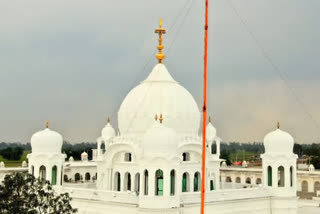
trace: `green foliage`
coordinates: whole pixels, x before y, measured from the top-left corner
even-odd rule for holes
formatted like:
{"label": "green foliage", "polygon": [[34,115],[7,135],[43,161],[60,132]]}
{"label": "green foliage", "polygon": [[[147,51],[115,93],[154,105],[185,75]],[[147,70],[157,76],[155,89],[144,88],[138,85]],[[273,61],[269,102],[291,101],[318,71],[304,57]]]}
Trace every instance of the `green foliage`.
{"label": "green foliage", "polygon": [[0,155],[4,158],[8,160],[20,160],[21,157],[23,153],[23,148],[21,147],[7,147],[7,148],[0,150]]}
{"label": "green foliage", "polygon": [[14,173],[6,176],[1,186],[0,184],[0,214],[68,214],[75,213],[78,211],[72,208],[71,203],[70,205],[71,199],[68,193],[60,194],[56,194],[49,183],[37,180],[31,175],[26,173]]}

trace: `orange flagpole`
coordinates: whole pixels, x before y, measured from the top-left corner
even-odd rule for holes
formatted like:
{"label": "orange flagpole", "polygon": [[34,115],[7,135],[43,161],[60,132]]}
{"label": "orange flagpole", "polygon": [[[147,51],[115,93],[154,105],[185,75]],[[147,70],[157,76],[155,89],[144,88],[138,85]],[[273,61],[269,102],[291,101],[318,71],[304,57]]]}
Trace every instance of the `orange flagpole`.
{"label": "orange flagpole", "polygon": [[201,214],[205,214],[205,192],[206,164],[206,128],[207,108],[207,68],[208,48],[208,8],[209,0],[205,0],[205,24],[204,28],[205,32],[204,37],[204,83],[203,94],[204,98],[203,109],[203,116],[202,137],[202,141],[203,139],[202,146],[202,174],[201,195]]}

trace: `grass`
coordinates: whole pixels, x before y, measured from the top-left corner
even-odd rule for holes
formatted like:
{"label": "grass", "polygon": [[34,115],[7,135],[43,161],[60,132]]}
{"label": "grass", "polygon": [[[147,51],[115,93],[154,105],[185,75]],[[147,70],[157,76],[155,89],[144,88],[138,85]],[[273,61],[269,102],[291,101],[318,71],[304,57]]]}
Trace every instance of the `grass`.
{"label": "grass", "polygon": [[0,161],[3,161],[4,162],[6,167],[21,167],[23,161],[27,161],[27,156],[30,152],[31,154],[31,151],[24,151],[20,158],[20,160],[8,160],[4,158],[0,155]]}

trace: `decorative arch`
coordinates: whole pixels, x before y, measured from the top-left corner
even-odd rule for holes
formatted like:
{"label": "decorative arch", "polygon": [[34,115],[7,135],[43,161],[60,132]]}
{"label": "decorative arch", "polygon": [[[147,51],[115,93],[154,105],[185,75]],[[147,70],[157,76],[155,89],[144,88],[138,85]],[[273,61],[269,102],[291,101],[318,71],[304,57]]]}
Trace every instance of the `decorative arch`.
{"label": "decorative arch", "polygon": [[163,182],[164,178],[163,171],[160,169],[158,169],[155,173],[155,195],[158,196],[162,196],[163,194],[164,189],[163,188]]}
{"label": "decorative arch", "polygon": [[182,161],[190,161],[190,153],[188,152],[184,152],[182,155]]}
{"label": "decorative arch", "polygon": [[56,165],[52,167],[52,174],[51,183],[52,185],[56,185],[57,181],[57,166]]}
{"label": "decorative arch", "polygon": [[131,174],[128,172],[126,172],[124,178],[124,188],[125,186],[124,190],[127,191],[131,191]]}
{"label": "decorative arch", "polygon": [[68,175],[64,174],[64,182],[68,182],[69,180],[68,179]]}
{"label": "decorative arch", "polygon": [[137,194],[138,193],[140,192],[140,173],[136,173],[135,175],[135,179],[134,190]]}
{"label": "decorative arch", "polygon": [[214,140],[211,145],[211,154],[217,154],[217,144],[216,140]]}
{"label": "decorative arch", "polygon": [[226,177],[226,182],[229,183],[233,182],[232,181],[231,177],[229,176]]}

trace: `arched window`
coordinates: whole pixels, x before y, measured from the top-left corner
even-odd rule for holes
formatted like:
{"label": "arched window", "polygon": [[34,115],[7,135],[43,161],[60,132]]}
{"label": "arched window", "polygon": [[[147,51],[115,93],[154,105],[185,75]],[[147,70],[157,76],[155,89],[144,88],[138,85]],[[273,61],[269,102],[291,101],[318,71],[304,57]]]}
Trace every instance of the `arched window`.
{"label": "arched window", "polygon": [[121,189],[121,179],[119,171],[118,173],[117,171],[114,175],[114,190],[116,191],[120,191]]}
{"label": "arched window", "polygon": [[170,195],[175,195],[175,170],[171,170],[170,175]]}
{"label": "arched window", "polygon": [[148,195],[148,172],[146,169],[144,172],[144,195]]}
{"label": "arched window", "polygon": [[200,178],[200,173],[198,172],[197,171],[194,175],[194,192],[196,192],[200,191],[200,187],[201,183]]}
{"label": "arched window", "polygon": [[211,143],[211,154],[217,154],[217,146],[216,141],[213,141],[212,145]]}
{"label": "arched window", "polygon": [[76,183],[78,181],[80,181],[81,177],[79,173],[76,173],[75,175],[75,179]]}
{"label": "arched window", "polygon": [[64,182],[68,182],[68,177],[65,173],[64,178]]}
{"label": "arched window", "polygon": [[85,179],[86,181],[90,181],[91,177],[90,173],[88,171],[85,175]]}
{"label": "arched window", "polygon": [[319,183],[318,181],[314,183],[314,192],[317,193],[317,191],[320,191],[320,181]]}
{"label": "arched window", "polygon": [[293,168],[291,165],[290,170],[290,186],[293,187],[293,175],[294,171],[293,173]]}
{"label": "arched window", "polygon": [[189,173],[185,172],[184,174],[183,172],[182,181],[182,192],[188,192],[189,190]]}
{"label": "arched window", "polygon": [[125,153],[125,161],[127,162],[131,162],[132,160],[132,154],[130,153]]}
{"label": "arched window", "polygon": [[268,171],[268,186],[272,186],[272,167],[270,166],[269,165],[267,169]]}
{"label": "arched window", "polygon": [[40,180],[44,180],[45,182],[46,178],[46,167],[42,165],[43,166],[40,166],[39,172],[40,170],[39,176],[40,174]]}
{"label": "arched window", "polygon": [[134,191],[137,193],[141,192],[140,191],[140,173],[136,173],[135,176],[135,182]]}
{"label": "arched window", "polygon": [[278,187],[284,187],[285,185],[285,177],[284,168],[285,167],[282,166],[278,167]]}
{"label": "arched window", "polygon": [[258,185],[262,183],[262,182],[261,178],[257,178],[256,181],[257,186]]}
{"label": "arched window", "polygon": [[308,182],[307,181],[303,181],[301,185],[301,188],[302,192],[308,192]]}
{"label": "arched window", "polygon": [[251,184],[251,179],[252,178],[248,177],[246,179],[246,184]]}
{"label": "arched window", "polygon": [[213,191],[214,189],[214,181],[212,180],[210,180],[210,191]]}
{"label": "arched window", "polygon": [[241,183],[241,178],[240,177],[236,177],[236,183]]}
{"label": "arched window", "polygon": [[56,185],[57,179],[57,166],[53,166],[52,169],[52,174],[51,183],[52,185]]}
{"label": "arched window", "polygon": [[232,181],[231,177],[227,176],[229,177],[226,177],[226,182],[231,183]]}
{"label": "arched window", "polygon": [[183,161],[190,161],[190,153],[186,152],[182,154],[182,157]]}
{"label": "arched window", "polygon": [[160,196],[164,195],[163,194],[163,171],[159,169],[158,169],[155,174],[155,195]]}

